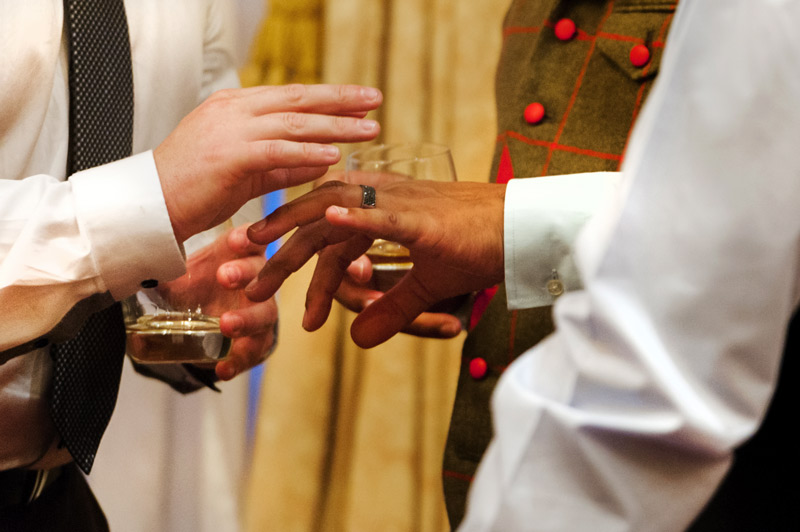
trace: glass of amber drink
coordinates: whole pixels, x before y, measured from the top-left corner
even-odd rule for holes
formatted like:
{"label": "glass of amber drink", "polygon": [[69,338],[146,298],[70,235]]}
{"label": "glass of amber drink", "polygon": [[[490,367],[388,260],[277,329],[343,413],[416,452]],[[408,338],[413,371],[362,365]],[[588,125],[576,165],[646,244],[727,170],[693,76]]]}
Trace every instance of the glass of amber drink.
{"label": "glass of amber drink", "polygon": [[232,290],[228,301],[218,295],[218,289],[214,286],[217,263],[214,259],[212,242],[225,237],[233,225],[228,222],[192,237],[183,243],[187,258],[187,273],[177,279],[163,284],[145,288],[123,301],[123,308],[127,339],[127,353],[134,361],[144,364],[181,363],[212,363],[224,359],[230,350],[231,339],[221,333],[219,323],[221,313],[236,307],[238,294]]}
{"label": "glass of amber drink", "polygon": [[[418,143],[390,144],[375,145],[351,153],[346,160],[346,181],[350,183],[360,183],[357,173],[384,174],[387,180],[423,180],[456,181],[456,171],[449,148],[440,144],[422,142]],[[384,293],[397,283],[413,266],[409,250],[400,244],[378,238],[366,253],[372,262],[373,274],[370,287]]]}

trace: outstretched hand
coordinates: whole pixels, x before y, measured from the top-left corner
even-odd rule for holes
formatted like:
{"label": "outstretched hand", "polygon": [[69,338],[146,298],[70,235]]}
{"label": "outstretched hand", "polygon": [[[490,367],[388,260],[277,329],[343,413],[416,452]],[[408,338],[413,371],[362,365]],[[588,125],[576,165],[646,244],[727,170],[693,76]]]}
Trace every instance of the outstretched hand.
{"label": "outstretched hand", "polygon": [[[382,296],[385,290],[375,278],[372,262],[367,255],[362,255],[353,261],[347,268],[347,273],[343,278],[334,296],[335,300],[352,312],[359,313]],[[463,329],[462,317],[455,316],[452,312],[464,312],[470,297],[459,298],[458,304],[449,304],[436,311],[423,312],[401,331],[418,337],[443,339],[456,337]],[[407,180],[407,176],[399,176],[395,174],[380,174],[369,172],[335,170],[327,173],[320,179],[315,182],[315,188],[329,181],[342,181],[346,183],[370,185],[374,186],[392,181]]]}
{"label": "outstretched hand", "polygon": [[271,191],[311,181],[324,174],[329,166],[340,159],[339,149],[329,143],[367,141],[375,138],[381,129],[375,121],[364,119],[365,114],[381,105],[382,95],[377,89],[347,85],[296,85],[270,86],[225,90],[215,93],[182,120],[175,130],[154,151],[154,158],[176,239],[181,243],[192,235],[218,224],[228,218],[247,201]]}
{"label": "outstretched hand", "polygon": [[388,339],[411,324],[414,319],[437,302],[497,284],[503,279],[503,223],[504,185],[463,182],[447,183],[428,181],[388,181],[375,185],[377,196],[376,209],[360,209],[362,190],[359,185],[330,182],[281,207],[261,222],[251,227],[248,234],[254,242],[264,244],[273,241],[294,228],[298,229],[261,271],[258,276],[246,289],[247,296],[254,301],[266,300],[274,294],[286,278],[319,251],[319,259],[309,287],[303,326],[308,330],[315,330],[327,320],[333,298],[351,263],[368,249],[373,239],[380,238],[396,241],[409,248],[414,266],[398,284],[365,308],[353,322],[351,332],[354,342],[363,347],[372,347]]}

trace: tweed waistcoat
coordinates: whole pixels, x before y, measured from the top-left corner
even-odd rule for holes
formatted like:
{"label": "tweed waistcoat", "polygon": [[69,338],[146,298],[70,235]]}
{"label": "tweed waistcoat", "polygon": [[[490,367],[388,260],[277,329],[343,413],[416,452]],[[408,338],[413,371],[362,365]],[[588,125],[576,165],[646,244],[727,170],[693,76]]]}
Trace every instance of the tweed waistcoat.
{"label": "tweed waistcoat", "polygon": [[[619,169],[628,135],[655,78],[676,2],[660,0],[513,0],[503,26],[503,46],[496,76],[496,96],[498,108],[498,135],[491,175],[498,183],[517,178]],[[508,312],[502,284],[467,337],[464,347],[458,385],[444,459],[443,478],[448,515],[454,528],[461,520],[469,484],[492,435],[489,400],[499,377],[511,361],[553,331],[551,307]],[[478,356],[487,362],[488,372],[480,381],[471,377],[468,364]],[[524,111],[531,103],[541,103],[545,114],[539,123],[528,123]],[[569,39],[558,38],[555,26],[564,18],[573,21],[576,29]],[[650,60],[638,66],[632,62],[631,51],[636,46],[646,46]]]}

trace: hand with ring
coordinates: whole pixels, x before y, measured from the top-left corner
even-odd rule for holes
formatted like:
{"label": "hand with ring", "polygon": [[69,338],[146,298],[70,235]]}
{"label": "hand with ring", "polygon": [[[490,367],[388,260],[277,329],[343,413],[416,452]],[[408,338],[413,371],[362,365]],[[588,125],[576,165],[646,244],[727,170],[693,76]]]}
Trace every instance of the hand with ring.
{"label": "hand with ring", "polygon": [[[419,315],[407,326],[401,332],[411,335],[426,338],[446,339],[455,337],[464,329],[470,308],[471,297],[468,295],[456,301],[462,305],[454,305],[452,301],[447,301]],[[360,313],[385,293],[377,289],[372,261],[365,255],[361,255],[349,265],[334,296],[335,300],[352,312]],[[370,185],[360,184],[362,192],[361,208],[372,208],[375,204],[375,186],[408,179],[404,176],[384,173],[378,173],[331,171],[315,182],[315,186],[319,186],[329,181],[341,181],[348,182],[348,176],[354,176],[358,179],[370,183]],[[454,315],[454,311],[466,316]]]}
{"label": "hand with ring", "polygon": [[285,279],[317,253],[319,258],[308,292],[303,327],[314,331],[326,321],[334,297],[355,260],[362,256],[376,237],[401,243],[410,250],[413,268],[397,285],[366,306],[352,323],[351,334],[355,342],[362,347],[373,347],[410,326],[415,319],[437,302],[494,285],[503,280],[503,213],[505,185],[467,182],[401,181],[380,181],[375,179],[373,198],[361,185],[329,182],[281,207],[249,230],[248,235],[255,243],[264,244],[273,241],[294,228],[299,228],[266,265],[246,290],[247,297],[256,301],[266,300],[276,292]]}

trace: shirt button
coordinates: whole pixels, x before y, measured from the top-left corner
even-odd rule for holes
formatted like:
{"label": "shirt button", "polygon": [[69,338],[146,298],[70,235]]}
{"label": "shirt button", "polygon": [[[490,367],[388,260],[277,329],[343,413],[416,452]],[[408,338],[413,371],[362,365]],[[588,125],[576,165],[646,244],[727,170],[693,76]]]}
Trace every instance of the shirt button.
{"label": "shirt button", "polygon": [[555,297],[560,296],[564,291],[564,285],[560,280],[556,279],[552,279],[547,282],[546,286],[548,293]]}
{"label": "shirt button", "polygon": [[554,31],[557,38],[562,41],[567,41],[573,38],[575,34],[576,30],[576,25],[571,19],[567,18],[563,18],[557,22],[554,28]]}
{"label": "shirt button", "polygon": [[488,366],[486,362],[483,358],[478,357],[471,360],[469,365],[469,369],[471,377],[475,380],[479,380],[483,379],[486,375],[488,370]]}
{"label": "shirt button", "polygon": [[543,118],[545,114],[545,110],[542,104],[537,102],[535,102],[530,104],[525,108],[524,115],[526,122],[532,125],[538,124]]}
{"label": "shirt button", "polygon": [[645,66],[649,62],[650,58],[650,50],[644,45],[640,44],[633,47],[630,52],[630,60],[633,66],[637,67],[637,68]]}

